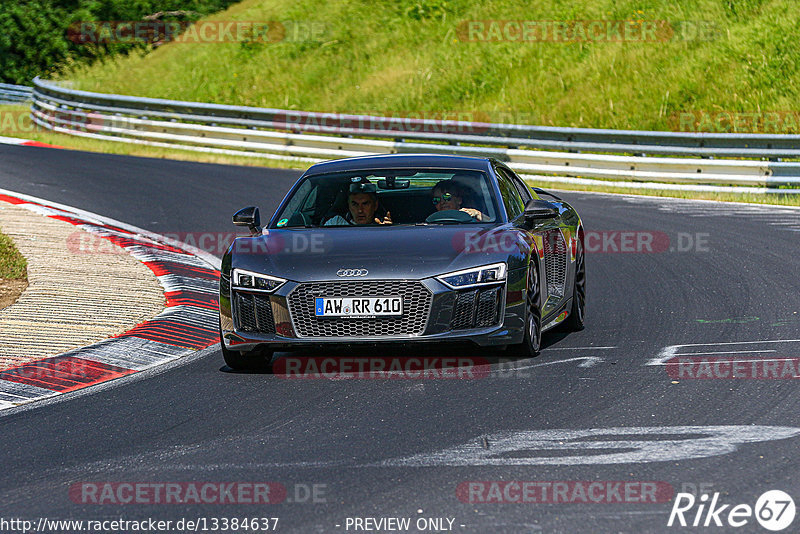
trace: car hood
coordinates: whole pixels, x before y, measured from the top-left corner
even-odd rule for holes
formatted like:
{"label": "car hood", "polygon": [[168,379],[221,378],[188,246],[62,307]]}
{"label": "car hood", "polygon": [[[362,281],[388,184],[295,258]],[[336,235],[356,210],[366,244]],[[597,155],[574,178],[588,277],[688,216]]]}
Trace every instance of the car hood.
{"label": "car hood", "polygon": [[239,238],[233,244],[232,267],[273,275],[296,281],[343,280],[336,272],[343,269],[366,269],[368,274],[357,279],[420,279],[470,267],[508,260],[512,269],[523,261],[529,248],[526,234],[508,225],[432,225],[384,228],[380,227],[322,228],[266,230],[266,235],[250,238]]}

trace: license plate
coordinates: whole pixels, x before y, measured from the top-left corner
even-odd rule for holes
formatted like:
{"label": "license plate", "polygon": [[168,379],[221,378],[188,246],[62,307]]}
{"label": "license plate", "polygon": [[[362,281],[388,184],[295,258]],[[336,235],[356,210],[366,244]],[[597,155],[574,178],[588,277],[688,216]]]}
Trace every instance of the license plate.
{"label": "license plate", "polygon": [[402,297],[398,296],[390,297],[358,297],[332,298],[316,297],[315,302],[315,316],[320,317],[364,317],[387,316],[402,316]]}

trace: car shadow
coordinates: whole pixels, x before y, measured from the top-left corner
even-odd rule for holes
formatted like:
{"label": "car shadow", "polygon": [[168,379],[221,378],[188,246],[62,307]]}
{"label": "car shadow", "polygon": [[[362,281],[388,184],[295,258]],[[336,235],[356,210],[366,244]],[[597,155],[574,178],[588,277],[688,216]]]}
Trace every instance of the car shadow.
{"label": "car shadow", "polygon": [[[462,367],[490,370],[500,365],[512,362],[521,363],[534,359],[517,356],[503,348],[479,347],[469,343],[438,345],[378,345],[307,348],[288,352],[276,352],[269,361],[256,368],[243,370],[233,369],[225,365],[219,368],[220,372],[235,374],[277,375],[286,378],[340,378],[375,377],[376,373],[387,375],[394,371],[409,374],[424,372],[448,374]],[[544,334],[542,340],[542,349],[556,345],[569,334],[555,331]]]}

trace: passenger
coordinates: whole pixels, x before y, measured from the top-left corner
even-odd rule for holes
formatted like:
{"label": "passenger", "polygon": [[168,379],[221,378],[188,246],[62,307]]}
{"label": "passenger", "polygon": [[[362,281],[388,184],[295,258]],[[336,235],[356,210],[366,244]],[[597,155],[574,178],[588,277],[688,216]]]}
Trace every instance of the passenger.
{"label": "passenger", "polygon": [[350,184],[348,199],[348,213],[344,216],[336,215],[326,221],[323,226],[367,225],[368,224],[392,225],[391,215],[388,211],[382,220],[376,217],[375,214],[378,208],[377,189],[374,184],[367,182]]}
{"label": "passenger", "polygon": [[475,219],[480,222],[488,217],[477,209],[461,206],[466,195],[464,187],[451,179],[449,180],[442,180],[435,185],[432,190],[432,201],[437,211],[450,210],[457,210],[465,212]]}

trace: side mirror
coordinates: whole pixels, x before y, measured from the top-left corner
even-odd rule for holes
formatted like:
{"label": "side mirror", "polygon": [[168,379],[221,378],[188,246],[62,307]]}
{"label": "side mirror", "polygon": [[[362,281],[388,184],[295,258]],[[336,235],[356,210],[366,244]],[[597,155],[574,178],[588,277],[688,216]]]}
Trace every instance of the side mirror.
{"label": "side mirror", "polygon": [[559,209],[555,204],[541,199],[532,199],[525,205],[524,216],[526,221],[530,221],[542,219],[556,218],[559,214]]}
{"label": "side mirror", "polygon": [[252,235],[257,235],[261,233],[260,218],[259,207],[251,206],[240,210],[234,214],[232,220],[234,225],[239,226],[245,226],[249,228]]}

